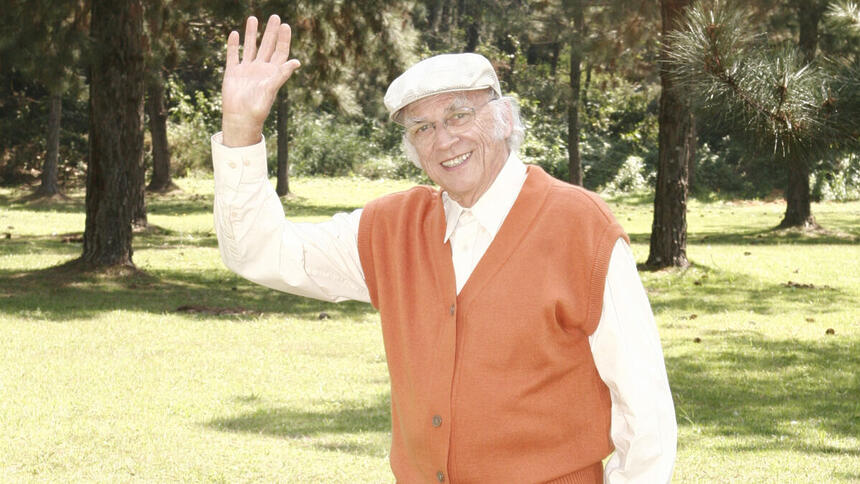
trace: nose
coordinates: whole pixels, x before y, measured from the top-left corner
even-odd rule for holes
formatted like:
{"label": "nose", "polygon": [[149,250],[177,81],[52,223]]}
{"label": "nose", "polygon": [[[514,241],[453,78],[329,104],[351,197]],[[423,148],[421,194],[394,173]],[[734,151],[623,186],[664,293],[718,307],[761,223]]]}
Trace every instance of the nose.
{"label": "nose", "polygon": [[446,125],[440,123],[436,126],[435,133],[435,143],[438,148],[445,148],[449,147],[457,141],[459,137],[451,133]]}

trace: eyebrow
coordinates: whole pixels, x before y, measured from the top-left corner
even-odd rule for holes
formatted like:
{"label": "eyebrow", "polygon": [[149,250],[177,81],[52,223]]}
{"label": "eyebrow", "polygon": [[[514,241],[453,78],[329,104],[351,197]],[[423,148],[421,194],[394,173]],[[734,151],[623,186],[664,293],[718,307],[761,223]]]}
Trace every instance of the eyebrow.
{"label": "eyebrow", "polygon": [[[469,106],[469,101],[466,95],[460,92],[445,109],[445,113],[450,113],[459,109]],[[404,121],[404,126],[408,127],[423,123],[428,122],[425,118],[415,117],[407,117]]]}

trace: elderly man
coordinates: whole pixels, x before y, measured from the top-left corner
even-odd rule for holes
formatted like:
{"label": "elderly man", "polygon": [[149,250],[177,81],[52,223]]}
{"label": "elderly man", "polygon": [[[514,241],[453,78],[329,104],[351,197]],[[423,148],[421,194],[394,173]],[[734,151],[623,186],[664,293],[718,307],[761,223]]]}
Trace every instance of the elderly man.
{"label": "elderly man", "polygon": [[[422,186],[380,198],[360,209],[319,224],[295,224],[284,219],[283,209],[268,180],[261,129],[277,91],[300,64],[289,58],[290,28],[273,15],[256,50],[257,20],[248,18],[241,61],[238,32],[229,34],[223,89],[223,131],[212,139],[215,174],[215,222],[222,257],[228,268],[253,281],[286,292],[333,301],[352,299],[371,302],[380,312],[391,385],[392,415],[391,467],[398,482],[510,483],[669,482],[676,452],[674,411],[655,323],[625,235],[605,204],[594,193],[555,180],[536,167],[523,165],[515,153],[524,134],[513,99],[503,97],[491,63],[477,54],[441,55],[419,62],[391,83],[384,100],[393,120],[405,127],[404,146],[408,155],[442,190]],[[614,451],[605,468],[601,462]]]}

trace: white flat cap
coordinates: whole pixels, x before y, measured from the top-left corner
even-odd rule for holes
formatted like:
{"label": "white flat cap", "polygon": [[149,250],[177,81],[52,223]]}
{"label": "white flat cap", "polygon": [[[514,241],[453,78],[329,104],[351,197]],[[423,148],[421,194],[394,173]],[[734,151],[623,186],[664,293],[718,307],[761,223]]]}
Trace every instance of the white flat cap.
{"label": "white flat cap", "polygon": [[411,67],[391,83],[384,97],[384,103],[390,114],[391,119],[395,119],[396,114],[407,105],[421,99],[438,94],[456,91],[465,91],[492,88],[498,97],[502,97],[499,81],[491,63],[482,55],[471,53],[441,54],[421,61]]}

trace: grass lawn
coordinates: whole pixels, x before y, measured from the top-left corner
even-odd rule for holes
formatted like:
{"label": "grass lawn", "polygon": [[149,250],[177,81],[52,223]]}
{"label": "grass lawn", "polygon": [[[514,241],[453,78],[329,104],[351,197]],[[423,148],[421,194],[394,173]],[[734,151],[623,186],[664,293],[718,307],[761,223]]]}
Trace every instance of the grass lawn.
{"label": "grass lawn", "polygon": [[[273,292],[237,278],[222,266],[212,230],[212,179],[178,179],[182,191],[149,199],[150,230],[135,237],[134,261],[144,273],[128,277],[74,275],[51,268],[79,256],[84,216],[82,192],[64,202],[34,203],[21,201],[25,192],[0,188],[0,482],[392,482],[387,460],[389,440],[389,389],[377,315],[369,305],[358,303],[329,304]],[[688,219],[690,269],[641,273],[659,323],[679,424],[679,450],[674,482],[860,482],[860,202],[814,204],[813,213],[826,230],[810,235],[774,230],[785,207],[779,203],[690,201]],[[297,178],[290,182],[296,195],[284,202],[289,216],[302,221],[319,221],[335,212],[352,209],[381,194],[407,187],[407,182]],[[630,197],[609,201],[630,234],[638,261],[647,257],[651,210],[649,199]]]}

